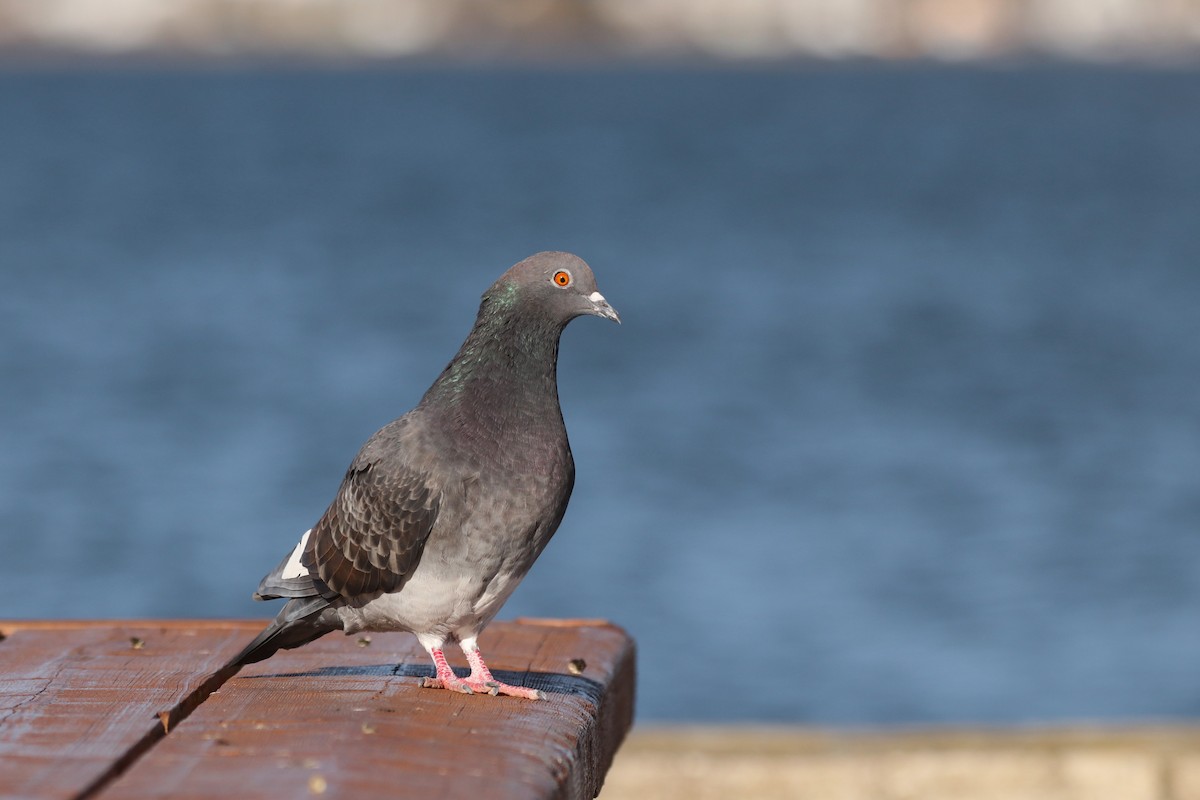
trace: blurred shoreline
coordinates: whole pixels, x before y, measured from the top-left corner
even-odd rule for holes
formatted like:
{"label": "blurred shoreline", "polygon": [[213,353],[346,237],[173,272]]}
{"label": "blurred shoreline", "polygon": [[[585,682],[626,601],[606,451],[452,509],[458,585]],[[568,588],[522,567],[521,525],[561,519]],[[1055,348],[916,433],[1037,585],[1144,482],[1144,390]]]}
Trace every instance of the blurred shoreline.
{"label": "blurred shoreline", "polygon": [[1024,798],[1042,800],[1183,800],[1200,797],[1200,731],[1197,727],[1129,724],[1027,727],[880,728],[850,731],[806,727],[688,726],[637,726],[618,752],[598,800],[631,800],[650,796],[660,800],[753,797],[763,800],[815,798],[898,800],[905,798]]}
{"label": "blurred shoreline", "polygon": [[355,61],[366,59],[580,61],[687,59],[759,60],[782,59],[936,59],[956,61],[1039,58],[1102,61],[1195,62],[1200,55],[1200,0],[928,0],[514,0],[501,4],[478,0],[359,0],[351,4],[335,0],[88,0],[0,0],[0,62],[36,62],[78,56],[182,60],[261,59]]}

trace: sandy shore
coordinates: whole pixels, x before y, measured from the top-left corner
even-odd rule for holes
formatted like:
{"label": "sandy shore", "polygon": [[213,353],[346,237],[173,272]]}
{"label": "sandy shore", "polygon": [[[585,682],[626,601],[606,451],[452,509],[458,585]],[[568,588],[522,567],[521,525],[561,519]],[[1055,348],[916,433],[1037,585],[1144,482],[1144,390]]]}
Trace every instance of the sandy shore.
{"label": "sandy shore", "polygon": [[1030,729],[924,729],[852,732],[788,728],[692,727],[642,727],[631,733],[608,776],[601,800],[741,798],[804,800],[1148,800],[1200,800],[1200,727],[1085,727]]}

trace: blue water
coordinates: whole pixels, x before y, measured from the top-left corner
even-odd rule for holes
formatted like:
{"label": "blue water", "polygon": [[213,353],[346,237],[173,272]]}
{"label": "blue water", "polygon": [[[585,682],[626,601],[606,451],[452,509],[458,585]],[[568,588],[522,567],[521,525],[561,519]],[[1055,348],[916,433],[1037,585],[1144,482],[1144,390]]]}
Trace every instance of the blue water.
{"label": "blue water", "polygon": [[763,720],[814,723],[993,722],[1200,716],[1200,72],[1053,67],[979,69],[817,65],[732,71],[668,69],[280,71],[6,71],[0,87],[0,617],[266,616],[275,610],[248,599],[257,582],[323,510],[360,442],[417,400],[468,331],[480,293],[505,267],[537,249],[571,249],[589,260],[625,325],[579,320],[564,335],[559,384],[578,469],[575,497],[559,534],[501,615],[610,617],[638,637],[642,720]]}

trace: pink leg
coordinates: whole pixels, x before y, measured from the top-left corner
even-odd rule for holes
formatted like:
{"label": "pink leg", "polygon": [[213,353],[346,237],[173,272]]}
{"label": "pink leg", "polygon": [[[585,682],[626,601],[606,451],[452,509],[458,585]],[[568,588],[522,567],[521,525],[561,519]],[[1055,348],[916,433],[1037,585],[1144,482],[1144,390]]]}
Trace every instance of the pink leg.
{"label": "pink leg", "polygon": [[462,641],[462,647],[471,668],[471,674],[463,679],[458,678],[448,664],[440,646],[432,646],[428,648],[436,669],[436,677],[423,679],[424,688],[442,688],[469,694],[480,693],[518,697],[535,700],[546,699],[546,694],[533,688],[511,686],[496,680],[483,660],[473,638]]}
{"label": "pink leg", "polygon": [[443,688],[468,694],[472,694],[473,690],[467,683],[457,678],[448,663],[441,648],[437,647],[430,649],[430,654],[435,664],[436,678],[425,678],[422,685],[426,688]]}
{"label": "pink leg", "polygon": [[[476,691],[487,691],[493,695],[504,695],[529,699],[533,700],[546,699],[546,694],[538,690],[526,687],[518,687],[503,683],[494,678],[484,661],[478,648],[473,646],[468,647],[468,642],[463,642],[463,648],[472,672],[466,680],[471,687],[480,686]],[[470,646],[475,643],[471,639]]]}

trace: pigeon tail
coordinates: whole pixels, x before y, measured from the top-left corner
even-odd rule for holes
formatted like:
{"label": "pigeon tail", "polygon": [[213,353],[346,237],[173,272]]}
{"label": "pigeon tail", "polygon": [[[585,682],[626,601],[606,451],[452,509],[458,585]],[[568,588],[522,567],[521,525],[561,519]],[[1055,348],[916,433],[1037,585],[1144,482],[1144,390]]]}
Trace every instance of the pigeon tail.
{"label": "pigeon tail", "polygon": [[227,667],[239,666],[265,660],[281,649],[293,649],[343,627],[340,617],[324,597],[295,598],[286,603],[276,618],[251,642],[236,656],[228,662]]}

